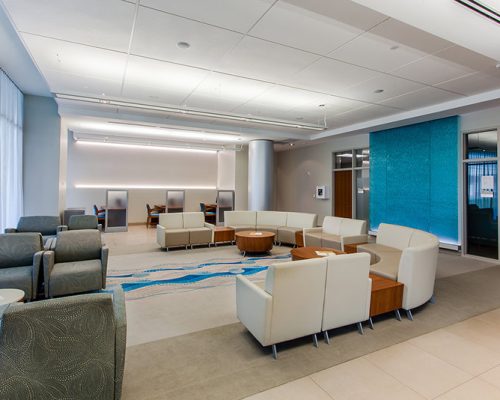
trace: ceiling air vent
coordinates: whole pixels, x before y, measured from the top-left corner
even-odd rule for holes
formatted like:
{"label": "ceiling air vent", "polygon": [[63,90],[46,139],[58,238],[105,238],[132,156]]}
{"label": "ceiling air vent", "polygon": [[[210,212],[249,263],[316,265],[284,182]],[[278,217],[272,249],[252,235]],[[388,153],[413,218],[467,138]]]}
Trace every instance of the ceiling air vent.
{"label": "ceiling air vent", "polygon": [[494,21],[500,25],[500,13],[489,6],[480,1],[472,0],[453,0],[475,12]]}

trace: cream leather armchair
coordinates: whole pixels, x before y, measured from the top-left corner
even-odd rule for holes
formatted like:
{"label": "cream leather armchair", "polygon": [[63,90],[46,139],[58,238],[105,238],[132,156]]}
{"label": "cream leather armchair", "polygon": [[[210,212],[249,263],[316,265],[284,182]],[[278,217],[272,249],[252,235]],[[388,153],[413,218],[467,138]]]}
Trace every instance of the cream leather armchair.
{"label": "cream leather armchair", "polygon": [[327,257],[327,271],[323,312],[322,329],[327,343],[330,343],[328,330],[352,324],[357,324],[359,333],[363,334],[362,322],[368,320],[373,329],[373,325],[369,315],[370,307],[372,281],[369,277],[370,257],[368,254],[359,253],[355,254],[350,254],[333,256]]}
{"label": "cream leather armchair", "polygon": [[343,251],[344,251],[344,244],[359,243],[366,242],[368,238],[366,232],[366,221],[332,216],[325,216],[322,227],[314,228],[306,228],[303,230],[304,240],[304,246],[309,246],[328,247]]}
{"label": "cream leather armchair", "polygon": [[310,260],[287,262],[270,266],[267,273],[264,290],[241,275],[236,276],[236,294],[237,316],[242,323],[263,346],[272,346],[273,357],[277,359],[277,351],[276,344],[282,342],[309,335],[313,335],[315,345],[317,346],[317,340],[316,333],[321,331],[327,260],[323,259],[310,259]]}

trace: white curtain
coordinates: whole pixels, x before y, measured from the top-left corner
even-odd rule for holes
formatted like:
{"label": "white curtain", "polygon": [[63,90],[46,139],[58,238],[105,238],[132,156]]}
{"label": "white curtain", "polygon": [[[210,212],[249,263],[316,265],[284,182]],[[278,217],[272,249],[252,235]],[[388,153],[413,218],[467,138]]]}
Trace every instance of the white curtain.
{"label": "white curtain", "polygon": [[10,227],[16,227],[19,218],[22,214],[23,208],[22,171],[23,101],[23,94],[13,83],[5,73],[0,69],[0,233],[3,233],[5,228]]}

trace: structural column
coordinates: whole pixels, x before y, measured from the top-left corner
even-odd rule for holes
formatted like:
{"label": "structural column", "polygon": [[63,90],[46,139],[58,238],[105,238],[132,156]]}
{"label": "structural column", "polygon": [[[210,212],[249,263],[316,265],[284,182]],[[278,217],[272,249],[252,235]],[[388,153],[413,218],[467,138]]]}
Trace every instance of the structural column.
{"label": "structural column", "polygon": [[266,210],[270,210],[272,206],[274,177],[274,153],[273,142],[270,140],[254,140],[249,142],[248,177],[248,209],[256,211]]}

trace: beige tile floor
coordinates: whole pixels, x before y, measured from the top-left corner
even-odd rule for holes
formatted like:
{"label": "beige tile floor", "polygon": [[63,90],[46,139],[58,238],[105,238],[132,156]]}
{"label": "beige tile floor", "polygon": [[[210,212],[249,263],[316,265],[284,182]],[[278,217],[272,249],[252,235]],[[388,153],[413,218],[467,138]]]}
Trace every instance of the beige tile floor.
{"label": "beige tile floor", "polygon": [[371,399],[397,400],[426,399],[451,400],[500,400],[500,308],[470,319],[364,356],[247,398],[247,400],[303,399],[314,400],[356,400]]}

